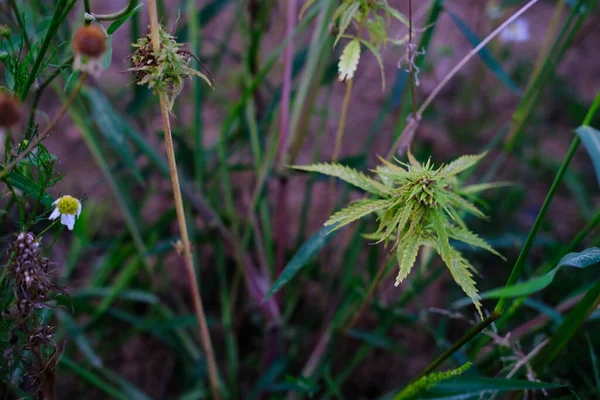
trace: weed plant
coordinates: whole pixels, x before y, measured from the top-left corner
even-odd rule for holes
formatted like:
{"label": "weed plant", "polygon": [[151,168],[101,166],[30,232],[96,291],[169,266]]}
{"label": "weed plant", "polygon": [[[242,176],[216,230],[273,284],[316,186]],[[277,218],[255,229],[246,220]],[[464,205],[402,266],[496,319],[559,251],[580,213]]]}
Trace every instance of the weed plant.
{"label": "weed plant", "polygon": [[[559,70],[567,54],[595,35],[599,12],[597,0],[480,1],[477,27],[461,14],[462,2],[444,0],[172,1],[130,0],[117,11],[101,14],[114,4],[86,0],[0,1],[0,283],[1,394],[3,398],[72,399],[443,399],[600,398],[598,318],[600,301],[597,183],[600,179],[600,86],[594,99],[585,98]],[[367,133],[349,123],[373,115],[358,106],[357,88],[381,92],[384,103],[370,105],[376,114]],[[543,41],[532,40],[528,18],[543,8],[553,10],[542,23]],[[461,33],[465,41],[444,46],[432,44],[445,28]],[[442,78],[433,73],[451,52],[460,60]],[[536,43],[536,60],[527,60],[517,43]],[[559,150],[556,162],[546,156],[547,139]],[[445,133],[453,144],[441,151],[434,148]],[[376,80],[363,73],[371,63],[380,69]],[[117,72],[130,84],[120,86],[109,79]],[[472,119],[456,117],[455,110],[471,110]],[[573,64],[584,71],[596,58]],[[128,53],[122,69],[114,54]],[[431,151],[426,131],[436,131]],[[345,153],[356,142],[363,151]],[[495,113],[499,103],[510,113]]]}

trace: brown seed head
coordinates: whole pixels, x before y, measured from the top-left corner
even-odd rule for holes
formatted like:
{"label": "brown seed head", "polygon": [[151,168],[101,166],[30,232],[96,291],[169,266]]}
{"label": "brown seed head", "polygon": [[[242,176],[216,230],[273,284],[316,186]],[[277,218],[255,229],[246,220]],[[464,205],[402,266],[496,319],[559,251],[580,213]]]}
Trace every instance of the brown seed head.
{"label": "brown seed head", "polygon": [[0,128],[8,128],[18,123],[21,117],[21,106],[19,102],[15,97],[8,93],[4,93],[0,91]]}
{"label": "brown seed head", "polygon": [[87,57],[96,58],[100,57],[106,50],[106,36],[102,29],[97,25],[84,25],[78,29],[74,36],[72,44],[75,54],[79,54],[87,56]]}

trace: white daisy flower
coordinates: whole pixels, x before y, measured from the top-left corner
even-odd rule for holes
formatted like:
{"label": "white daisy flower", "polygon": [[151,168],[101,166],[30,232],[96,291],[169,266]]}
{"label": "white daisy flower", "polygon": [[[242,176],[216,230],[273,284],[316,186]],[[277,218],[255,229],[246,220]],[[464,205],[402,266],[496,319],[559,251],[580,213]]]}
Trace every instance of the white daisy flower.
{"label": "white daisy flower", "polygon": [[60,215],[61,219],[61,224],[65,225],[69,230],[73,230],[76,218],[80,216],[81,210],[81,205],[80,201],[73,197],[69,195],[65,195],[53,202],[56,207],[48,219],[52,220],[56,220]]}
{"label": "white daisy flower", "polygon": [[504,42],[523,42],[528,41],[530,37],[529,22],[525,19],[521,19],[523,18],[517,20],[504,29],[500,34],[500,40]]}

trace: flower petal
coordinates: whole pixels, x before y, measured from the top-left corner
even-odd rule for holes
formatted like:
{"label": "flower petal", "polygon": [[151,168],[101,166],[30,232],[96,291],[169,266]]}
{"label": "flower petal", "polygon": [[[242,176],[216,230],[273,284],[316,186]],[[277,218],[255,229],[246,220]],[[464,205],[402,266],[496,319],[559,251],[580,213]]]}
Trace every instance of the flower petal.
{"label": "flower petal", "polygon": [[75,221],[75,217],[74,215],[66,214],[62,214],[61,217],[61,223],[66,226],[69,230],[73,230],[74,225]]}
{"label": "flower petal", "polygon": [[60,210],[59,212],[58,208],[55,208],[51,215],[49,217],[50,220],[54,220],[58,218],[60,215]]}
{"label": "flower petal", "polygon": [[81,202],[79,201],[78,200],[78,205],[77,214],[76,214],[78,218],[80,216],[82,208]]}

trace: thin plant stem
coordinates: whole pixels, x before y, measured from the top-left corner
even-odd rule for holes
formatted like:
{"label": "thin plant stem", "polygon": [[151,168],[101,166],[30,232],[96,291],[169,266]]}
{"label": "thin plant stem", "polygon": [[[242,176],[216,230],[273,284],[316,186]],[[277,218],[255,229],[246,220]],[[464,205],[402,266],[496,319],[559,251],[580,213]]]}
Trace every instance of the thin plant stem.
{"label": "thin plant stem", "polygon": [[[522,273],[525,263],[527,257],[531,248],[552,200],[565,173],[581,141],[577,135],[573,140],[550,189],[547,195],[522,249],[505,286],[513,285],[518,280]],[[495,312],[502,314],[508,301],[508,298],[501,298],[496,305]]]}
{"label": "thin plant stem", "polygon": [[[520,277],[527,257],[533,243],[535,237],[540,227],[551,202],[566,171],[581,141],[579,136],[575,136],[569,149],[562,163],[537,217],[512,271],[506,286],[514,284]],[[600,91],[599,91],[584,120],[582,125],[588,125],[591,121],[596,112],[600,106]],[[507,298],[500,298],[494,312],[502,314],[508,300]]]}
{"label": "thin plant stem", "polygon": [[369,302],[373,294],[375,289],[383,278],[388,265],[394,253],[391,250],[381,265],[367,292],[364,296],[362,301],[360,305],[354,313],[350,321],[343,330],[348,332],[356,323],[362,314],[362,313]]}
{"label": "thin plant stem", "polygon": [[[185,211],[183,205],[180,185],[174,151],[170,122],[168,102],[164,94],[160,94],[160,106],[165,138],[165,142],[172,186],[177,217],[181,238],[185,265],[189,280],[194,308],[199,326],[201,340],[207,360],[209,379],[213,399],[220,400],[218,380],[218,371],[202,301],[200,294],[192,256],[186,222]],[[148,0],[148,4],[151,30],[151,38],[154,52],[159,54],[160,46],[158,20],[156,0]]]}
{"label": "thin plant stem", "polygon": [[137,0],[129,0],[126,6],[120,10],[114,13],[106,14],[93,14],[91,11],[90,0],[84,0],[84,8],[87,13],[94,16],[97,21],[111,21],[119,19],[126,16],[137,4]]}
{"label": "thin plant stem", "polygon": [[447,350],[426,367],[411,383],[416,381],[432,372],[447,359],[473,338],[481,332],[488,326],[494,322],[501,315],[494,312],[489,316],[468,331],[461,339],[456,342]]}
{"label": "thin plant stem", "polygon": [[527,4],[510,17],[491,33],[465,56],[438,84],[422,104],[413,116],[414,124],[409,121],[401,134],[394,143],[389,154],[393,155],[404,141],[406,136],[412,135],[418,126],[418,122],[423,113],[452,78],[482,49],[502,31],[530,8],[541,0],[530,0]]}
{"label": "thin plant stem", "polygon": [[73,91],[60,110],[41,134],[31,141],[27,148],[16,157],[13,161],[8,164],[0,174],[0,180],[5,178],[14,168],[18,163],[30,153],[50,134],[52,130],[65,113],[66,113],[81,89],[87,77],[87,72],[81,73],[81,75]]}
{"label": "thin plant stem", "polygon": [[[347,113],[352,91],[353,85],[353,79],[349,79],[347,83],[340,118],[338,125],[338,129],[336,135],[334,151],[332,158],[332,162],[337,162],[341,151],[341,147],[343,139],[345,129],[345,125],[347,117]],[[333,198],[335,186],[335,181],[333,177],[329,180],[328,211],[329,214],[333,208],[334,204]]]}
{"label": "thin plant stem", "polygon": [[35,113],[37,109],[40,100],[45,89],[52,83],[54,79],[58,77],[63,70],[63,68],[71,65],[73,61],[74,57],[70,56],[58,67],[52,73],[45,81],[40,84],[35,93],[35,96],[31,107],[30,114],[27,125],[27,129],[31,129],[34,123]]}
{"label": "thin plant stem", "polygon": [[62,21],[74,3],[74,1],[67,5],[67,0],[59,0],[56,6],[48,29],[41,44],[36,58],[25,83],[21,89],[21,92],[19,96],[21,101],[25,100],[29,92],[29,90],[37,77],[39,70],[42,66],[43,59],[52,39],[56,33]]}

